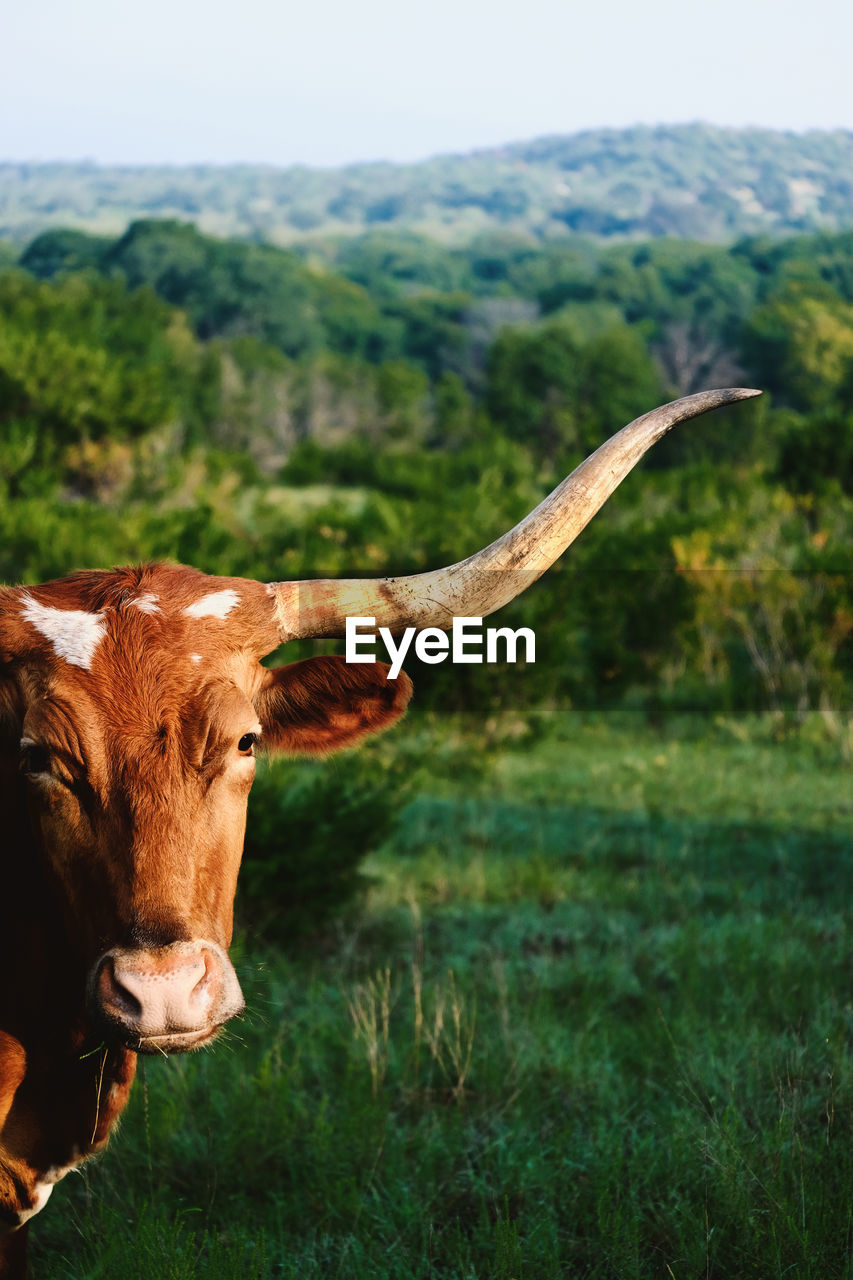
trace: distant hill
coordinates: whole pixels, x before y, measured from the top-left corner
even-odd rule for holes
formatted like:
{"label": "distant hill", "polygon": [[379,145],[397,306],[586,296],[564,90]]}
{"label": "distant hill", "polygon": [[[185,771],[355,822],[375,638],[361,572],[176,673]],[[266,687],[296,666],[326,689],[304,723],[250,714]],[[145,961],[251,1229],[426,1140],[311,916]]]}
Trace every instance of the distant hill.
{"label": "distant hill", "polygon": [[455,244],[498,230],[546,241],[578,233],[597,238],[642,238],[669,236],[722,243],[749,234],[845,229],[853,226],[853,131],[796,133],[690,124],[601,130],[541,139],[463,155],[442,156],[412,165],[374,163],[329,170],[254,166],[124,167],[88,163],[0,164],[0,237],[23,244],[45,229],[62,226],[114,234],[139,217],[177,218],[194,222],[207,233],[285,244],[321,236],[357,234],[367,229],[413,230]]}

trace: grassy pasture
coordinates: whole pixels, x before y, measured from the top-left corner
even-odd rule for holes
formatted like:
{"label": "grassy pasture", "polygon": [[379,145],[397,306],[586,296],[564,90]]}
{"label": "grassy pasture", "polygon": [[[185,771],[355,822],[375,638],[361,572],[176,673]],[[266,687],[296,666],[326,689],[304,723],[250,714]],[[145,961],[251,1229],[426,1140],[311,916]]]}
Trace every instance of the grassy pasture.
{"label": "grassy pasture", "polygon": [[672,724],[656,730],[624,717],[563,716],[488,751],[482,771],[459,769],[477,739],[458,727],[458,754],[443,755],[432,729],[413,722],[396,735],[398,749],[437,764],[411,797],[396,832],[368,861],[371,886],[360,909],[310,948],[241,935],[235,954],[250,1012],[211,1052],[145,1064],[140,1084],[108,1156],[63,1182],[32,1231],[34,1280],[324,1277],[532,1280],[551,1278],[843,1277],[851,1275],[853,1216],[853,946],[847,925],[853,885],[853,780],[838,744],[817,724],[778,742],[769,723]]}

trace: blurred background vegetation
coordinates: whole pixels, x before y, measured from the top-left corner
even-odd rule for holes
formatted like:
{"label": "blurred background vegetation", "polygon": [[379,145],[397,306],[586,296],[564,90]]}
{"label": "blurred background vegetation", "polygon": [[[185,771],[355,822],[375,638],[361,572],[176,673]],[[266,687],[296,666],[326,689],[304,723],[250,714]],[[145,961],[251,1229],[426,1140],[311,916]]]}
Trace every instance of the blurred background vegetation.
{"label": "blurred background vegetation", "polygon": [[[161,1065],[120,1137],[128,1162],[89,1171],[36,1231],[36,1275],[642,1276],[849,1276],[853,1101],[849,975],[850,763],[853,756],[853,237],[845,134],[783,140],[762,170],[761,136],[699,127],[692,152],[682,130],[645,130],[531,144],[490,158],[445,162],[445,185],[422,173],[425,206],[394,173],[292,174],[286,200],[271,173],[194,170],[162,172],[0,167],[6,242],[0,246],[0,580],[38,582],[80,567],[162,558],[262,579],[411,572],[459,559],[507,529],[612,431],[663,400],[715,385],[756,385],[765,397],[681,427],[627,480],[562,562],[500,616],[537,632],[536,665],[455,668],[407,663],[417,694],[407,725],[355,755],[262,768],[253,797],[239,910],[238,958],[252,1013],[232,1054]],[[590,182],[585,214],[551,211],[524,225],[531,187],[560,171]],[[738,162],[749,173],[756,203],[721,198]],[[664,161],[682,203],[659,186]],[[286,661],[329,646],[290,647]]]}
{"label": "blurred background vegetation", "polygon": [[582,240],[537,247],[501,236],[450,250],[412,235],[369,234],[326,245],[323,255],[208,237],[186,222],[136,221],[116,240],[68,230],[43,232],[0,273],[0,573],[7,580],[40,580],[82,565],[171,556],[209,571],[269,579],[408,572],[459,559],[506,529],[602,440],[631,418],[668,398],[718,384],[764,387],[763,400],[691,424],[663,442],[590,527],[567,559],[507,612],[506,621],[536,627],[537,665],[528,668],[416,669],[421,706],[594,708],[630,699],[659,707],[774,712],[796,722],[809,712],[846,715],[853,678],[853,606],[848,553],[853,505],[853,232],[748,240],[724,248],[671,239],[598,245]]}
{"label": "blurred background vegetation", "polygon": [[371,230],[415,230],[445,243],[464,243],[483,231],[508,231],[547,240],[574,234],[644,238],[668,235],[725,243],[745,234],[845,229],[851,223],[853,138],[848,130],[795,132],[694,123],[589,130],[569,135],[548,136],[465,154],[443,155],[414,164],[366,163],[335,169],[257,165],[127,166],[86,163],[0,163],[0,235],[22,243],[48,227],[71,226],[107,233],[121,231],[134,216],[174,217],[195,222],[212,234],[283,244]]}

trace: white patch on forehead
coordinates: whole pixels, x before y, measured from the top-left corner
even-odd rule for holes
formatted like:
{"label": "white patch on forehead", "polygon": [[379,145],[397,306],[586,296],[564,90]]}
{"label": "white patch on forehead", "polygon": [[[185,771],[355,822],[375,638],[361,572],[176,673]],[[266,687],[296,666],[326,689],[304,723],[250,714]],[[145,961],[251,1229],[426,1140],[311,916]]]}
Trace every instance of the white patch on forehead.
{"label": "white patch on forehead", "polygon": [[22,616],[34,626],[51,644],[55,653],[69,663],[90,670],[95,651],[106,633],[105,614],[74,610],[63,610],[41,604],[29,595],[25,595]]}
{"label": "white patch on forehead", "polygon": [[150,592],[139,596],[129,603],[142,612],[148,614],[162,613],[162,611],[157,603],[159,598],[156,594]]}
{"label": "white patch on forehead", "polygon": [[237,592],[232,589],[224,589],[219,591],[207,594],[183,610],[185,615],[193,618],[216,617],[223,619],[239,604],[241,598]]}
{"label": "white patch on forehead", "polygon": [[190,654],[191,662],[196,663],[201,662],[203,656],[197,653]]}

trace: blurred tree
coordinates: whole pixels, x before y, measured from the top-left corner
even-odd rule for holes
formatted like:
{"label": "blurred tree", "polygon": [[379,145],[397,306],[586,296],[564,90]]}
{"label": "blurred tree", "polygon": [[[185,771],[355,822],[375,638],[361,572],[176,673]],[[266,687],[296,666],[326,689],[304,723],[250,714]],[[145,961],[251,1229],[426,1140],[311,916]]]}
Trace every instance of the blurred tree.
{"label": "blurred tree", "polygon": [[844,414],[831,410],[806,418],[799,414],[787,419],[787,427],[781,438],[776,474],[792,493],[826,495],[839,487],[844,493],[853,496],[853,413]]}
{"label": "blurred tree", "polygon": [[555,320],[525,331],[505,330],[498,337],[489,356],[486,402],[490,416],[514,438],[523,440],[543,458],[552,461],[557,454],[587,453],[615,429],[656,403],[661,393],[660,377],[637,332],[620,323],[587,340],[579,325]]}
{"label": "blurred tree", "polygon": [[825,409],[833,405],[842,410],[853,408],[853,305],[843,301],[827,286],[792,286],[756,310],[747,322],[744,340],[744,359],[757,384],[774,392],[781,401],[801,410]]}
{"label": "blurred tree", "polygon": [[421,293],[386,304],[386,312],[396,318],[403,326],[402,352],[408,358],[423,367],[431,379],[437,378],[448,367],[458,372],[465,368],[467,339],[466,322],[470,301],[468,295],[454,292],[447,294]]}
{"label": "blurred tree", "polygon": [[455,448],[469,441],[474,427],[474,407],[473,402],[460,377],[456,373],[448,372],[442,375],[435,384],[434,395],[434,423],[430,439],[431,446]]}
{"label": "blurred tree", "polygon": [[100,269],[104,256],[113,243],[109,238],[96,236],[74,229],[58,229],[45,232],[32,241],[20,258],[20,265],[40,279],[50,279],[64,271],[75,271],[89,269]]}

